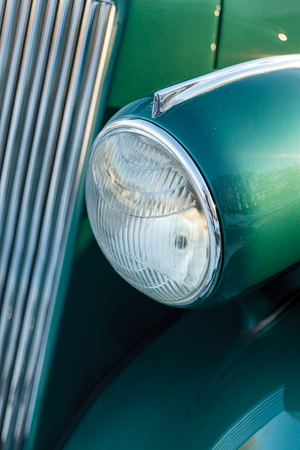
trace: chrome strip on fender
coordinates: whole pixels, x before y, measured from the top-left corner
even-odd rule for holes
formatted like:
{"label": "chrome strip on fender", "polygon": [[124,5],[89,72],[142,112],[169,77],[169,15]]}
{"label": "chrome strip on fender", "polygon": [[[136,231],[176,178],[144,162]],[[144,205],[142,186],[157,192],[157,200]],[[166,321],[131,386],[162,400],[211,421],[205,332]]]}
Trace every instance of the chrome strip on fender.
{"label": "chrome strip on fender", "polygon": [[97,115],[112,43],[115,6],[108,1],[90,0],[51,0],[44,2],[37,0],[12,0],[8,2],[0,1],[0,13],[4,15],[0,45],[0,87],[0,99],[2,107],[0,111],[0,128],[3,132],[0,147],[0,377],[0,449],[19,449],[23,442],[34,383],[37,383],[39,362],[42,358],[49,331],[48,323],[55,301],[84,160],[94,135]]}
{"label": "chrome strip on fender", "polygon": [[154,95],[152,113],[152,118],[156,118],[180,103],[184,102],[204,93],[233,82],[245,78],[269,72],[291,68],[300,68],[300,54],[289,55],[269,57],[255,60],[239,64],[222,69],[166,88],[158,91]]}
{"label": "chrome strip on fender", "polygon": [[239,450],[243,444],[260,430],[275,417],[283,411],[284,411],[284,387],[280,386],[261,401],[252,409],[243,416],[224,433],[217,443],[213,446],[212,450]]}

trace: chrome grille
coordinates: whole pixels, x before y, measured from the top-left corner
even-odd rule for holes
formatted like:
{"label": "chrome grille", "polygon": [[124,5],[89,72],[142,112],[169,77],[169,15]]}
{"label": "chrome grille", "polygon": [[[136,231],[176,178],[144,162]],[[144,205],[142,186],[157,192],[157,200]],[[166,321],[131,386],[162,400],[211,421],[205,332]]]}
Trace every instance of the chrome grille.
{"label": "chrome grille", "polygon": [[0,290],[0,405],[1,449],[21,448],[33,385],[37,376],[37,364],[41,354],[41,343],[47,339],[49,316],[53,307],[58,286],[84,160],[93,136],[113,35],[115,7],[112,3],[92,0],[50,0],[46,2],[39,0],[0,0],[0,22],[1,26],[0,49]]}

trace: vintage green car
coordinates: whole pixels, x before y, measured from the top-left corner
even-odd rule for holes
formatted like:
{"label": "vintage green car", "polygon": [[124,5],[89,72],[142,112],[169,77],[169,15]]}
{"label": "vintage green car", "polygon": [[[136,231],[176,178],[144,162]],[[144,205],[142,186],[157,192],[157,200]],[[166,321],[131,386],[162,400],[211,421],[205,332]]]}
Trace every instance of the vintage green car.
{"label": "vintage green car", "polygon": [[127,0],[0,0],[0,450],[249,450],[300,450],[300,306],[298,300],[300,281],[300,2],[293,0]]}

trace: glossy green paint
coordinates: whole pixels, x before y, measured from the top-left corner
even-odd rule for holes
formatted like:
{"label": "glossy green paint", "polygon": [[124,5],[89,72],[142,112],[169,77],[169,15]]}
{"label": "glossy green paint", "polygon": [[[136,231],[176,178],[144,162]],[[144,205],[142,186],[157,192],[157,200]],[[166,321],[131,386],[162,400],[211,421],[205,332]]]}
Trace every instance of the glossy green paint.
{"label": "glossy green paint", "polygon": [[300,4],[298,0],[262,0],[224,0],[222,10],[221,26],[220,30],[217,63],[217,68],[221,68],[249,60],[272,55],[291,54],[300,52]]}
{"label": "glossy green paint", "polygon": [[272,326],[253,340],[244,340],[239,333],[239,323],[236,305],[232,304],[213,309],[190,312],[163,334],[126,367],[96,399],[79,424],[63,450],[99,450],[151,450],[181,449],[200,450],[250,450],[295,450],[299,448],[300,436],[300,423],[295,421],[300,411],[299,381],[300,373],[300,338],[299,333],[300,305],[298,301]]}
{"label": "glossy green paint", "polygon": [[300,163],[300,69],[290,69],[252,77],[221,87],[178,105],[156,119],[151,119],[152,103],[152,96],[140,100],[120,111],[116,118],[123,116],[141,118],[151,121],[166,130],[177,139],[194,159],[209,186],[216,205],[221,225],[223,242],[222,262],[223,266],[219,282],[209,300],[209,304],[227,300],[261,287],[265,280],[271,281],[273,276],[298,263],[300,259],[300,196],[299,185]]}
{"label": "glossy green paint", "polygon": [[108,102],[109,106],[120,107],[154,90],[210,71],[214,68],[215,58],[215,51],[210,47],[216,45],[220,14],[219,15],[220,0],[131,0],[124,34]]}

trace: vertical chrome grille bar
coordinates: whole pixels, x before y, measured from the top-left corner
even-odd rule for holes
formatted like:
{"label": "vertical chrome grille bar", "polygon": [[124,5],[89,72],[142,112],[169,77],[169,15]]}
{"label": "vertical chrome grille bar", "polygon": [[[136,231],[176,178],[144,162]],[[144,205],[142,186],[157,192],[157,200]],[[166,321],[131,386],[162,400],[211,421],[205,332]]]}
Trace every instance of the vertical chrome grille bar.
{"label": "vertical chrome grille bar", "polygon": [[[9,307],[15,312],[10,322],[3,314],[0,320],[0,345],[5,347],[0,348],[0,363],[3,359],[2,375],[0,383],[0,411],[6,411],[4,407],[7,398],[9,386],[18,340],[23,319],[24,306],[27,300],[27,288],[29,284],[31,271],[37,243],[41,218],[55,151],[56,147],[56,136],[58,132],[61,118],[63,113],[64,102],[68,87],[68,82],[72,66],[72,62],[77,40],[76,36],[80,26],[82,5],[78,0],[73,12],[74,19],[69,36],[65,58],[62,65],[65,41],[65,30],[68,30],[72,9],[72,3],[61,0],[59,7],[55,31],[56,40],[54,41],[49,63],[34,139],[29,164],[14,248],[8,278],[3,307],[3,311],[7,311]],[[4,252],[1,258],[0,273],[5,272],[5,264],[8,260],[3,258],[9,252]],[[46,128],[49,121],[51,122],[49,135]],[[45,146],[45,153],[40,149]],[[5,240],[6,248],[9,240]],[[36,214],[32,213],[35,207]]]}
{"label": "vertical chrome grille bar", "polygon": [[[68,20],[70,15],[71,5],[66,2],[60,1],[55,30],[57,38],[53,44],[50,55],[48,70],[46,77],[42,99],[38,96],[38,92],[32,91],[33,102],[41,104],[35,132],[35,138],[31,149],[27,133],[24,135],[20,153],[20,158],[24,150],[31,151],[31,157],[27,175],[14,250],[10,266],[0,321],[0,368],[2,375],[0,379],[0,399],[1,423],[5,412],[5,405],[21,326],[23,317],[23,313],[27,290],[24,284],[19,288],[21,275],[29,284],[29,279],[34,251],[28,253],[26,244],[28,239],[32,205],[35,200],[35,192],[38,186],[34,183],[39,176],[39,163],[42,156],[41,148],[46,135],[45,129],[48,119],[48,114],[52,113],[51,105],[54,100],[55,88],[59,75],[58,69],[62,56],[58,58],[63,45],[65,30],[68,26]],[[4,278],[7,268],[14,229],[12,225],[16,223],[16,211],[13,203],[9,213],[8,229],[4,244],[4,250],[1,254],[0,269],[0,278]],[[47,60],[47,55],[42,53],[52,40],[52,27],[50,23],[41,46],[41,58]],[[52,2],[52,7],[49,11],[49,22],[53,22],[55,18],[57,2]],[[26,123],[25,130],[33,125],[34,119],[28,113],[27,117],[30,122]],[[31,238],[38,239],[38,222],[34,233]],[[8,321],[8,311],[12,311],[12,318]],[[14,192],[15,196],[19,196],[20,192]],[[14,188],[17,189],[17,182]],[[28,258],[25,260],[25,253]],[[58,101],[63,99],[58,97]],[[40,213],[42,215],[42,206]]]}
{"label": "vertical chrome grille bar", "polygon": [[[11,0],[5,9],[4,0],[0,5],[5,13],[0,41],[0,58],[9,55],[8,73],[13,75],[6,80],[4,96],[5,111],[0,117],[0,129],[7,130],[7,141],[3,149],[4,160],[2,173],[0,168],[0,298],[2,309],[0,317],[0,404],[1,450],[21,448],[33,386],[37,379],[37,362],[43,358],[42,343],[47,341],[47,332],[56,296],[83,163],[92,138],[112,40],[115,8],[109,1],[87,0],[50,0],[46,3],[35,0],[20,2]],[[10,52],[1,52],[5,40],[11,43]],[[0,66],[0,78],[4,79],[6,66]],[[11,8],[20,15],[12,22]],[[14,46],[10,39],[15,33],[16,38]]]}
{"label": "vertical chrome grille bar", "polygon": [[[5,61],[1,72],[4,76],[4,80],[0,75],[0,134],[1,138],[0,143],[0,167],[1,169],[6,144],[14,98],[15,91],[19,74],[19,70],[24,44],[31,7],[31,0],[22,0],[20,7],[19,20],[17,24],[16,34],[15,35],[11,32],[10,28],[6,28],[7,33],[5,33],[1,50],[0,61],[0,68],[2,65],[1,55]],[[16,5],[14,1],[9,3],[9,10],[12,14],[16,8],[11,7],[11,5]],[[11,60],[8,59],[11,54]],[[10,16],[9,19],[14,20]]]}
{"label": "vertical chrome grille bar", "polygon": [[[31,151],[30,161],[27,172],[27,179],[25,184],[16,240],[8,282],[11,287],[5,290],[10,292],[10,298],[12,295],[11,290],[18,282],[18,275],[22,261],[22,256],[25,250],[29,224],[32,212],[32,206],[34,202],[40,173],[39,171],[48,130],[46,126],[53,111],[53,105],[55,100],[56,88],[60,73],[60,66],[63,54],[61,48],[63,47],[65,31],[68,27],[68,22],[70,18],[71,5],[66,2],[60,1],[54,32],[56,39],[51,48],[50,55],[43,53],[50,44],[52,37],[52,27],[50,26],[47,33],[45,33],[43,43],[41,47],[40,58],[38,65],[41,71],[37,70],[34,82],[35,89],[40,84],[44,83],[42,97],[38,96],[38,92],[34,89],[31,96],[31,106],[36,103],[39,107],[33,142],[29,135],[32,129],[35,125],[35,117],[31,117],[28,113],[26,120],[24,136],[22,140],[19,160],[21,165],[25,158],[24,153]],[[1,254],[0,269],[0,282],[4,279],[8,263],[11,250],[11,243],[15,230],[16,216],[14,207],[10,209],[7,221],[9,225]],[[52,8],[49,12],[49,22],[54,21],[58,0],[52,2]],[[17,201],[16,197],[20,198],[20,189],[17,182],[13,188],[13,201]],[[49,57],[49,62],[47,70],[45,82],[40,72],[44,70],[40,67],[47,63],[47,57]],[[63,102],[63,97],[56,95],[56,102]],[[66,62],[70,64],[72,54]],[[63,79],[61,84],[69,80],[62,77]],[[1,321],[0,323],[0,338],[1,336]],[[64,92],[68,88],[64,85]],[[60,116],[56,119],[59,120]]]}
{"label": "vertical chrome grille bar", "polygon": [[5,12],[6,7],[7,3],[5,0],[1,0],[3,1],[0,4],[0,35],[1,37],[2,27],[3,29],[3,24]]}
{"label": "vertical chrome grille bar", "polygon": [[[0,369],[2,373],[0,381],[0,412],[6,412],[4,407],[7,395],[20,329],[30,276],[36,245],[28,246],[28,239],[36,243],[39,233],[39,219],[32,223],[32,210],[37,195],[42,195],[38,182],[40,174],[41,159],[45,156],[41,150],[47,138],[47,123],[53,111],[54,98],[60,72],[59,67],[61,63],[65,32],[68,27],[72,7],[71,3],[61,0],[58,11],[55,32],[56,39],[53,45],[49,60],[48,71],[46,77],[42,99],[37,98],[40,103],[40,107],[30,159],[21,207],[21,209],[13,252],[8,274],[8,278],[0,321]],[[0,271],[0,280],[4,279],[8,264],[11,244],[14,232],[13,228],[8,228],[8,235],[4,242],[4,248],[1,254]],[[41,178],[45,192],[47,186],[47,175],[42,172]],[[72,52],[66,60],[68,74],[71,70]],[[67,90],[68,78],[61,77],[61,85],[64,84],[63,93]],[[16,221],[16,210],[11,209],[9,219]],[[64,101],[64,96],[57,95],[56,104]],[[42,199],[38,205],[40,216],[43,212]],[[14,315],[7,321],[7,313],[10,309]],[[44,164],[45,170],[51,171],[51,161],[48,165]],[[79,27],[80,19],[80,14],[76,21],[75,29]],[[76,40],[70,43],[73,49],[76,45]],[[59,122],[60,116],[55,115],[55,119]],[[51,148],[53,153],[55,149],[54,144]],[[52,37],[51,33],[46,39]],[[75,37],[73,32],[71,39]]]}
{"label": "vertical chrome grille bar", "polygon": [[[14,101],[14,105],[12,115],[9,125],[9,129],[8,140],[5,149],[5,155],[0,182],[0,251],[2,264],[7,268],[8,260],[7,248],[10,248],[13,236],[13,224],[7,220],[6,216],[10,205],[11,213],[18,209],[18,205],[11,206],[11,192],[13,187],[19,191],[21,190],[23,181],[22,172],[24,173],[26,168],[26,153],[24,156],[20,147],[26,143],[23,134],[23,129],[26,115],[28,118],[27,123],[30,121],[32,128],[34,124],[34,117],[31,116],[28,109],[29,97],[31,90],[33,79],[33,69],[35,66],[37,52],[41,38],[41,33],[43,21],[44,7],[45,2],[35,1],[32,7],[29,26],[32,31],[27,37],[25,45],[23,60],[20,72],[20,81],[18,84],[15,97],[12,93],[7,91],[9,97],[9,104]],[[0,305],[4,284],[4,277],[0,275]],[[40,99],[34,89],[34,95],[31,95],[31,100],[34,96],[36,102]],[[7,240],[5,251],[3,251],[3,239]],[[9,122],[9,118],[6,116],[6,120],[2,120],[0,126],[5,122]],[[15,151],[16,148],[20,148],[20,152]],[[16,221],[17,217],[15,213],[13,215]]]}
{"label": "vertical chrome grille bar", "polygon": [[[96,108],[96,98],[101,88],[97,84],[97,78],[102,80],[103,63],[106,59],[106,54],[104,30],[111,30],[114,16],[114,10],[110,5],[102,3],[100,8],[99,3],[93,2],[96,7],[93,28],[94,44],[91,52],[93,56],[89,65],[85,69],[86,75],[81,78],[86,79],[85,83],[79,82],[79,89],[83,85],[85,89],[80,89],[83,101],[81,102],[77,117],[72,127],[69,123],[73,137],[70,147],[70,158],[65,168],[66,172],[61,194],[56,196],[59,200],[59,208],[56,223],[52,223],[55,227],[54,233],[50,233],[50,219],[54,210],[54,203],[48,202],[45,215],[37,260],[35,267],[36,271],[33,276],[32,284],[32,298],[29,294],[29,300],[33,299],[32,308],[25,318],[24,323],[25,333],[31,334],[33,330],[28,331],[34,320],[34,332],[32,347],[24,380],[25,387],[22,392],[31,392],[43,333],[45,327],[48,309],[55,296],[54,286],[59,282],[55,279],[57,271],[57,265],[61,266],[68,232],[70,226],[72,206],[75,201],[74,195],[78,181],[78,168],[83,148],[85,155],[90,143],[88,138],[91,138],[92,120],[95,116]],[[47,262],[47,269],[44,285],[40,291],[40,298],[36,302],[34,295],[39,285],[42,265],[46,264],[43,248],[47,248],[47,254],[51,253],[50,258]],[[25,405],[29,403],[21,401],[17,419],[16,433],[21,432],[24,419]],[[49,197],[55,189],[59,176],[54,169],[49,192]],[[15,386],[19,380],[18,375],[14,378]],[[14,440],[19,441],[20,436],[16,434]],[[48,236],[53,236],[52,243]],[[18,356],[22,356],[21,348]],[[83,58],[80,64],[84,65]],[[72,82],[70,89],[72,91]]]}
{"label": "vertical chrome grille bar", "polygon": [[[2,26],[1,30],[0,45],[0,65],[1,69],[0,74],[0,115],[1,112],[6,83],[9,67],[11,57],[13,50],[13,44],[17,25],[18,21],[21,0],[13,0],[8,2],[5,12]],[[4,6],[2,10],[4,13]]]}
{"label": "vertical chrome grille bar", "polygon": [[[37,189],[37,195],[35,199],[34,207],[33,211],[29,212],[31,208],[27,206],[32,194],[32,189],[26,189],[25,205],[23,209],[28,231],[28,243],[21,276],[19,293],[20,292],[23,298],[18,298],[17,307],[21,309],[19,305],[24,304],[25,298],[28,303],[25,313],[25,317],[19,324],[27,324],[23,327],[19,347],[19,359],[17,358],[15,368],[15,372],[22,370],[23,364],[18,360],[29,358],[25,351],[30,351],[30,341],[32,334],[28,325],[26,318],[30,309],[29,304],[30,295],[26,291],[26,287],[29,283],[31,268],[36,249],[39,234],[40,222],[42,217],[43,207],[48,190],[48,185],[52,170],[53,160],[59,151],[57,147],[57,136],[64,109],[66,92],[77,40],[74,32],[78,30],[77,23],[80,23],[81,16],[80,15],[82,3],[78,1],[75,17],[76,21],[73,22],[73,33],[71,31],[68,41],[67,50],[68,57],[63,67],[54,107],[52,113],[50,128],[42,165],[38,170],[41,174]],[[10,424],[12,420],[10,412],[15,412],[14,405],[17,400],[16,395],[14,395],[11,387],[8,403],[6,410],[7,424]],[[23,231],[23,227],[19,226],[17,233],[16,247],[22,252]],[[36,170],[29,170],[27,180],[30,186],[38,175]],[[31,154],[34,168],[39,155],[39,146],[36,147]],[[40,129],[44,130],[45,125],[50,118],[46,114]],[[17,261],[18,267],[21,267],[18,250],[14,255]],[[33,290],[35,299],[32,301],[35,303],[39,286]],[[16,273],[13,260],[11,265],[12,269],[12,275]],[[11,365],[2,373],[9,375]],[[8,376],[5,385],[6,391],[10,381]],[[47,258],[46,250],[43,246],[42,251]],[[4,391],[4,387],[0,386],[0,394]],[[7,392],[5,392],[2,398],[6,398]],[[65,10],[64,17],[67,17],[67,10]],[[63,26],[60,26],[63,34]],[[5,425],[2,433],[5,433]],[[61,4],[67,5],[66,1]],[[75,97],[77,92],[73,92]],[[23,219],[23,213],[20,218]],[[6,358],[7,361],[12,358]],[[40,145],[43,143],[39,140]]]}

